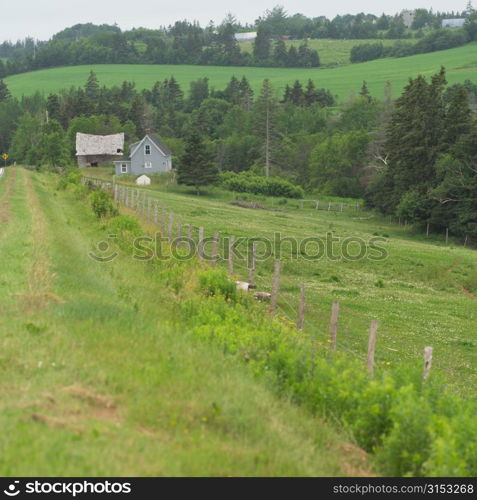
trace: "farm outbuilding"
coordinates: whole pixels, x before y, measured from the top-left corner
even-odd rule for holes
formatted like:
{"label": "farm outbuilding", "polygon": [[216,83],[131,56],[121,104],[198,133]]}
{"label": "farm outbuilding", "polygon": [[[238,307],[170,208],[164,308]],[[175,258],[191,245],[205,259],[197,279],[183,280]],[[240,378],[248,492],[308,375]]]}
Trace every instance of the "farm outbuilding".
{"label": "farm outbuilding", "polygon": [[97,166],[101,165],[110,164],[115,160],[122,157],[124,153],[124,133],[103,136],[90,134],[76,133],[76,154],[79,167]]}

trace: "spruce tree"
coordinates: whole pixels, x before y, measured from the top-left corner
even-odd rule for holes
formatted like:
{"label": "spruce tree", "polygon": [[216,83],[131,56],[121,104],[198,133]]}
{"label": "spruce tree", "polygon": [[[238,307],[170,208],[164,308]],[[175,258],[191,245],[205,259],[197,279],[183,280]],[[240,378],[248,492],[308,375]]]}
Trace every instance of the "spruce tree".
{"label": "spruce tree", "polygon": [[198,195],[200,195],[202,186],[210,185],[216,183],[218,178],[218,171],[211,155],[208,151],[203,139],[197,130],[192,130],[186,138],[185,145],[185,152],[181,158],[177,172],[177,180],[179,184],[190,186],[194,186]]}
{"label": "spruce tree", "polygon": [[263,25],[259,25],[256,38],[254,42],[253,49],[253,53],[254,59],[258,62],[263,62],[269,59],[271,50],[270,33],[269,28]]}
{"label": "spruce tree", "polygon": [[305,96],[303,91],[302,84],[298,81],[300,80],[296,80],[291,90],[290,95],[290,99],[293,104],[297,106],[303,106],[305,103]]}
{"label": "spruce tree", "polygon": [[367,86],[367,82],[365,81],[364,80],[360,91],[360,96],[361,96],[367,100],[369,102],[373,101],[371,95]]}
{"label": "spruce tree", "polygon": [[315,102],[317,101],[318,95],[316,88],[312,80],[310,79],[309,79],[304,93],[304,97],[306,106],[310,106]]}
{"label": "spruce tree", "polygon": [[285,42],[280,39],[275,42],[273,53],[273,57],[275,64],[277,64],[284,67],[288,66],[288,54]]}
{"label": "spruce tree", "polygon": [[1,81],[0,79],[0,102],[7,100],[10,96],[10,94],[9,90],[7,86],[2,79]]}

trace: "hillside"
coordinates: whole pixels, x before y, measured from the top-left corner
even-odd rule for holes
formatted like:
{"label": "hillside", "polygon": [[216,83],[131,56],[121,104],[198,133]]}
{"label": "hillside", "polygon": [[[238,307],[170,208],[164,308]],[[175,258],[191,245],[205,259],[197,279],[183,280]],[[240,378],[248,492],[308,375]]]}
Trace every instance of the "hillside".
{"label": "hillside", "polygon": [[[319,38],[307,40],[307,44],[310,49],[319,51],[320,61],[323,66],[333,66],[349,64],[351,49],[356,45],[371,43],[381,43],[386,47],[390,47],[401,41],[412,42],[413,39],[334,39]],[[253,51],[253,42],[243,42],[239,44],[241,50],[250,53]],[[294,46],[297,48],[304,41],[300,40],[288,40],[284,42],[286,47]]]}
{"label": "hillside", "polygon": [[355,475],[364,472],[363,452],[343,439],[332,426],[277,396],[245,366],[223,352],[223,347],[197,341],[176,322],[179,296],[172,286],[174,267],[152,279],[150,265],[146,273],[143,264],[125,257],[106,267],[87,256],[106,235],[90,209],[68,192],[55,192],[56,177],[8,168],[7,175],[0,179],[0,273],[2,277],[0,328],[0,403],[1,407],[0,468],[1,476],[280,476]]}
{"label": "hillside", "polygon": [[5,80],[14,96],[30,95],[38,91],[45,94],[74,86],[83,86],[91,69],[95,71],[101,83],[107,86],[119,85],[125,80],[134,81],[139,89],[152,87],[156,81],[165,79],[173,75],[181,85],[187,88],[189,82],[202,77],[208,77],[212,86],[218,89],[224,88],[232,75],[240,76],[245,75],[255,90],[259,89],[263,79],[269,78],[275,87],[280,90],[297,79],[304,81],[311,78],[317,87],[327,88],[341,99],[359,91],[363,80],[367,80],[370,91],[376,96],[381,96],[387,80],[393,82],[393,96],[398,96],[409,78],[421,74],[429,76],[439,71],[441,65],[447,68],[447,78],[450,84],[461,82],[467,79],[475,80],[477,65],[477,41],[458,48],[396,59],[386,58],[359,64],[354,64],[333,68],[304,69],[290,68],[271,68],[153,65],[98,65],[56,68],[11,76]]}

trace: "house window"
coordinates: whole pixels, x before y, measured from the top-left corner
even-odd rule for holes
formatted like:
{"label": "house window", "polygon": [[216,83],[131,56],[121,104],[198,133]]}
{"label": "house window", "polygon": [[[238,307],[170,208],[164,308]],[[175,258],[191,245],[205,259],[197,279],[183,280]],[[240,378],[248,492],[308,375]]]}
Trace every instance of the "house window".
{"label": "house window", "polygon": [[146,155],[150,155],[151,153],[151,149],[150,145],[145,145],[145,153]]}
{"label": "house window", "polygon": [[121,173],[127,173],[127,164],[121,164]]}
{"label": "house window", "polygon": [[145,162],[145,168],[152,168],[152,162]]}

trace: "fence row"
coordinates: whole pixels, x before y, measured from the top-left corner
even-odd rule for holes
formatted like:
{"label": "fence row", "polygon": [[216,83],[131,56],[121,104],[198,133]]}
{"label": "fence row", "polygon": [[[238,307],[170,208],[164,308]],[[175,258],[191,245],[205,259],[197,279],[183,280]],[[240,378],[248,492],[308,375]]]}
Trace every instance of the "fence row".
{"label": "fence row", "polygon": [[[161,235],[171,242],[175,241],[180,245],[181,239],[186,237],[189,242],[194,240],[194,233],[198,234],[198,258],[202,261],[207,260],[211,266],[216,266],[220,260],[225,261],[230,275],[236,275],[238,267],[247,277],[247,281],[237,281],[237,288],[243,291],[252,292],[258,300],[268,303],[272,314],[280,310],[289,320],[294,322],[298,331],[303,332],[306,321],[305,316],[308,305],[306,300],[307,292],[305,283],[300,284],[299,300],[297,306],[293,307],[280,293],[281,261],[275,259],[273,276],[270,293],[258,290],[256,269],[257,265],[256,252],[256,241],[252,245],[247,267],[234,260],[234,252],[230,251],[236,241],[234,235],[228,238],[228,254],[220,257],[218,252],[220,235],[218,231],[214,232],[212,238],[207,239],[212,245],[211,253],[207,258],[204,251],[206,238],[204,226],[197,227],[191,224],[183,224],[182,219],[175,217],[175,213],[160,205],[158,200],[150,198],[145,190],[104,182],[96,179],[87,179],[83,178],[81,182],[86,183],[90,182],[94,185],[110,191],[116,203],[132,210],[160,228]],[[366,356],[360,355],[338,340],[339,336],[340,303],[335,300],[332,304],[328,331],[326,338],[331,350],[343,349],[363,361],[371,377],[375,374],[375,353],[377,342],[378,323],[375,319],[370,324],[368,336],[368,347]],[[432,363],[432,347],[426,346],[424,350],[424,357],[423,380],[428,378]],[[291,311],[295,313],[296,317],[292,319],[279,303],[279,299],[288,305]],[[316,325],[311,325],[316,333]]]}

